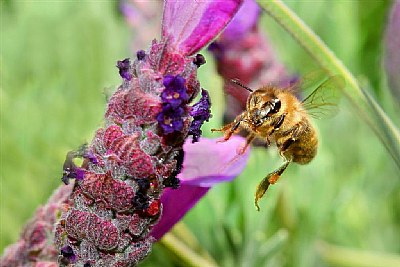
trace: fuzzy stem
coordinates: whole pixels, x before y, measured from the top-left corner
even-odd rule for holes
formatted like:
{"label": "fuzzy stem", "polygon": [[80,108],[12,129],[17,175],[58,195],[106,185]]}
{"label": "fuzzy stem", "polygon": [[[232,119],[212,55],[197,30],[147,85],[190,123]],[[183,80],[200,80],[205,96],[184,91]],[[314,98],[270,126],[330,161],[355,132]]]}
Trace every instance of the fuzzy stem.
{"label": "fuzzy stem", "polygon": [[400,169],[400,134],[399,130],[374,99],[369,95],[360,87],[358,82],[352,74],[317,35],[290,9],[280,0],[276,0],[264,1],[258,0],[259,5],[293,37],[311,56],[315,61],[331,75],[340,74],[346,81],[347,85],[343,92],[351,102],[361,116],[368,124],[382,142]]}

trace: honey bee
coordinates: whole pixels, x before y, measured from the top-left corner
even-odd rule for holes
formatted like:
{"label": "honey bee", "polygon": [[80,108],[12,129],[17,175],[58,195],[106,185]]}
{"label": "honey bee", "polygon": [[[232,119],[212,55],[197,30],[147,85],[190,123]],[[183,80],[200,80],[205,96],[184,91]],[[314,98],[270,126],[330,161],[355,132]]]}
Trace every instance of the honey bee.
{"label": "honey bee", "polygon": [[300,87],[305,88],[316,82],[312,80],[308,79],[303,80],[303,84],[297,84],[284,88],[270,85],[262,87],[254,91],[237,80],[232,80],[232,82],[242,87],[250,92],[246,104],[246,110],[237,116],[233,122],[226,125],[219,129],[212,129],[211,132],[220,131],[225,133],[222,142],[229,140],[233,134],[243,129],[249,132],[245,144],[238,152],[238,156],[244,153],[247,148],[255,138],[259,138],[265,141],[268,147],[272,141],[276,146],[284,162],[280,167],[267,175],[258,185],[255,194],[255,207],[260,210],[258,202],[263,196],[271,184],[275,184],[288,166],[292,162],[299,164],[307,164],[317,155],[318,141],[318,136],[315,128],[311,122],[310,116],[317,117],[322,114],[330,113],[336,109],[336,103],[339,89],[344,87],[344,79],[340,76],[332,76],[314,85],[313,91],[302,101],[296,96],[296,92]]}

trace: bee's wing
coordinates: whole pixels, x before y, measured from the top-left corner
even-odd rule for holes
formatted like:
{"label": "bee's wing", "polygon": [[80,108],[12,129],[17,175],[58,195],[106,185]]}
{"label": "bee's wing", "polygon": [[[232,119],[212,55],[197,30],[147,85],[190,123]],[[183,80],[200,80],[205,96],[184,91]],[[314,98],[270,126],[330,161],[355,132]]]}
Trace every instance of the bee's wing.
{"label": "bee's wing", "polygon": [[341,89],[345,87],[345,82],[342,76],[337,75],[329,77],[320,83],[302,102],[303,107],[307,110],[310,115],[315,118],[330,117],[336,114],[338,110],[337,103],[339,102]]}

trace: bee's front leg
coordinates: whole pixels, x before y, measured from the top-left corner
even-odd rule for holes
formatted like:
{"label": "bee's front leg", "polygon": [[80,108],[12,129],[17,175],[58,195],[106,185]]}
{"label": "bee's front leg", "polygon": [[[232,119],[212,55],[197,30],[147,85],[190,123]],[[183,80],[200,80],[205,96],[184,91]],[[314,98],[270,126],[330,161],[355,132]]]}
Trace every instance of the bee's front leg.
{"label": "bee's front leg", "polygon": [[256,189],[255,196],[255,206],[259,212],[260,208],[258,204],[259,199],[261,199],[269,187],[269,185],[274,184],[276,183],[291,161],[286,161],[283,165],[276,170],[267,175],[258,185]]}
{"label": "bee's front leg", "polygon": [[246,143],[241,147],[238,149],[237,154],[239,155],[243,155],[247,149],[248,147],[252,142],[255,138],[257,136],[253,133],[251,133],[247,136],[246,141]]}
{"label": "bee's front leg", "polygon": [[212,132],[220,131],[224,132],[224,139],[220,142],[224,142],[228,140],[229,140],[232,135],[239,130],[240,123],[242,122],[242,114],[238,116],[237,116],[233,122],[226,125],[219,129],[211,129]]}
{"label": "bee's front leg", "polygon": [[273,121],[271,125],[273,126],[272,130],[268,133],[265,139],[266,143],[266,146],[269,147],[271,143],[271,138],[273,139],[272,135],[277,131],[278,131],[280,127],[284,121],[286,114],[284,114],[280,116],[274,121]]}
{"label": "bee's front leg", "polygon": [[266,143],[265,146],[268,147],[272,144],[271,143],[269,136],[268,135],[265,139]]}

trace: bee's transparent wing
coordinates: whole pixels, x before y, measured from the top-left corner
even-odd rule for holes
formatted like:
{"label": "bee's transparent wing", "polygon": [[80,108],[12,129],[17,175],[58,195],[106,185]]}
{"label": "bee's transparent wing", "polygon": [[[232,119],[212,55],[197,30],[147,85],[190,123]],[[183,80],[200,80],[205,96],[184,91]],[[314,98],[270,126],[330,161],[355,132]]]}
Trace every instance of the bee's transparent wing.
{"label": "bee's transparent wing", "polygon": [[339,102],[341,90],[345,87],[345,82],[342,76],[336,75],[338,76],[332,76],[327,78],[318,85],[316,87],[302,102],[303,107],[308,111],[308,114],[315,118],[330,117],[334,116],[338,111],[337,103]]}
{"label": "bee's transparent wing", "polygon": [[292,90],[299,93],[303,94],[303,90],[308,96],[307,92],[311,92],[321,84],[325,81],[327,80],[328,76],[327,72],[322,69],[318,69],[307,73],[300,78],[297,82],[292,85]]}

